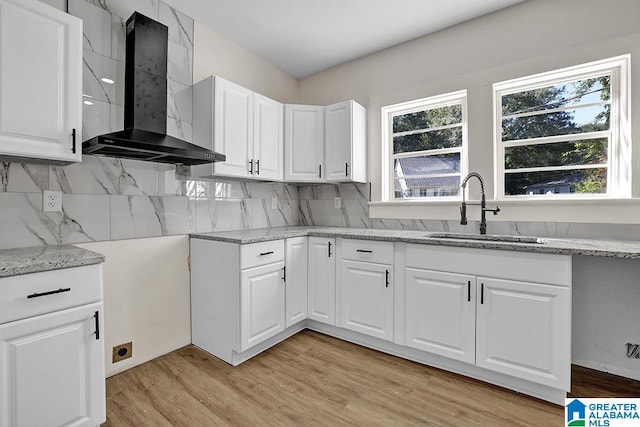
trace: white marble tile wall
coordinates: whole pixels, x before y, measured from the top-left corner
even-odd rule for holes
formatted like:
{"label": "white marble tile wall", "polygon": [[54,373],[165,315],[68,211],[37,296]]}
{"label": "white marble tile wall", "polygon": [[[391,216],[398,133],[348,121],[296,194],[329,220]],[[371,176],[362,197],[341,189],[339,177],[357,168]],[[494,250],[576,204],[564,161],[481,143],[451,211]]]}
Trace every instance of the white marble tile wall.
{"label": "white marble tile wall", "polygon": [[[0,162],[0,249],[39,245],[111,240],[239,229],[299,225],[298,191],[296,187],[277,183],[201,180],[184,179],[183,174],[177,175],[174,166],[145,162],[84,155],[82,163],[68,166],[53,166]],[[63,192],[63,213],[42,213],[42,190],[59,190]]]}
{"label": "white marble tile wall", "polygon": [[[299,187],[300,225],[331,226],[362,228],[409,230],[437,232],[458,232],[479,233],[479,221],[470,220],[464,227],[456,220],[387,219],[369,218],[369,184],[341,184],[339,185],[316,185]],[[546,237],[600,239],[621,240],[640,240],[640,225],[632,224],[594,224],[514,221],[498,221],[489,217],[487,223],[488,233],[495,234],[536,236]],[[342,204],[341,208],[334,208],[334,197],[341,197]]]}

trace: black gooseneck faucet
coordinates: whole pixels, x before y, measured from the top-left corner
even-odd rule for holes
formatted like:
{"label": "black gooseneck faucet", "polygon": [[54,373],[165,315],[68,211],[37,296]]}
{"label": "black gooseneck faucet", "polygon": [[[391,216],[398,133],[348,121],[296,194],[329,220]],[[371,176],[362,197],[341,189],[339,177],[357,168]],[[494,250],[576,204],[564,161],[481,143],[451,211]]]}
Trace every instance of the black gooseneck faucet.
{"label": "black gooseneck faucet", "polygon": [[468,181],[471,177],[475,177],[479,180],[481,188],[481,204],[480,202],[481,211],[480,234],[486,234],[486,212],[489,211],[496,215],[500,212],[500,208],[496,206],[494,209],[486,208],[486,203],[484,187],[484,183],[482,178],[480,174],[476,172],[470,172],[463,180],[461,184],[463,200],[460,209],[461,218],[460,225],[467,225],[466,208],[467,204],[465,200],[465,189]]}

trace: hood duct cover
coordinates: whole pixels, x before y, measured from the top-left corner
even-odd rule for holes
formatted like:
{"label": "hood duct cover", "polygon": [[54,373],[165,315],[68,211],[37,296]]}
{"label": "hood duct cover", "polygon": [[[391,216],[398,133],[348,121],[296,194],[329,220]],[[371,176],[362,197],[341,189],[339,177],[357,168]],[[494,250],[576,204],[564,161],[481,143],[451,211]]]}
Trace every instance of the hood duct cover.
{"label": "hood duct cover", "polygon": [[225,156],[166,134],[167,110],[167,66],[168,30],[166,26],[135,11],[127,21],[125,75],[124,130],[102,135],[89,139],[83,143],[83,153],[139,160],[176,164],[194,165],[226,160]]}

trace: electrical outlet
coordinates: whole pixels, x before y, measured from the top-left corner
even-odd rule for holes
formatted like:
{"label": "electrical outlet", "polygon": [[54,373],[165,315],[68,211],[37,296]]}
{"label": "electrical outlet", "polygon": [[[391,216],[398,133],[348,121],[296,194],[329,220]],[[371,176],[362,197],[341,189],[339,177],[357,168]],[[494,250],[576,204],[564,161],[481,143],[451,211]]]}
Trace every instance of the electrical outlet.
{"label": "electrical outlet", "polygon": [[334,208],[338,209],[341,208],[341,197],[334,197]]}
{"label": "electrical outlet", "polygon": [[274,210],[276,210],[278,206],[278,199],[275,197],[274,196],[271,200],[271,208]]}
{"label": "electrical outlet", "polygon": [[132,342],[127,343],[116,346],[114,346],[112,352],[112,363],[116,363],[129,358],[132,357]]}
{"label": "electrical outlet", "polygon": [[43,212],[62,212],[62,191],[43,191]]}

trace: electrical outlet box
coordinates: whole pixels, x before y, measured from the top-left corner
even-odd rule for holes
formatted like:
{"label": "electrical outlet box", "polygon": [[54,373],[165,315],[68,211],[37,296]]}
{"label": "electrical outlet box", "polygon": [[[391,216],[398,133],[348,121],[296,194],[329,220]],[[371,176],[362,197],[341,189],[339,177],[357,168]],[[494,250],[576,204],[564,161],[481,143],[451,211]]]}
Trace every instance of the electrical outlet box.
{"label": "electrical outlet box", "polygon": [[271,208],[274,210],[276,210],[278,206],[278,199],[275,197],[274,196],[271,200]]}
{"label": "electrical outlet box", "polygon": [[129,358],[132,357],[132,341],[127,343],[123,344],[113,347],[112,354],[112,363],[116,363]]}
{"label": "electrical outlet box", "polygon": [[43,191],[43,212],[62,212],[62,191]]}
{"label": "electrical outlet box", "polygon": [[338,209],[341,208],[341,197],[334,197],[334,208]]}

